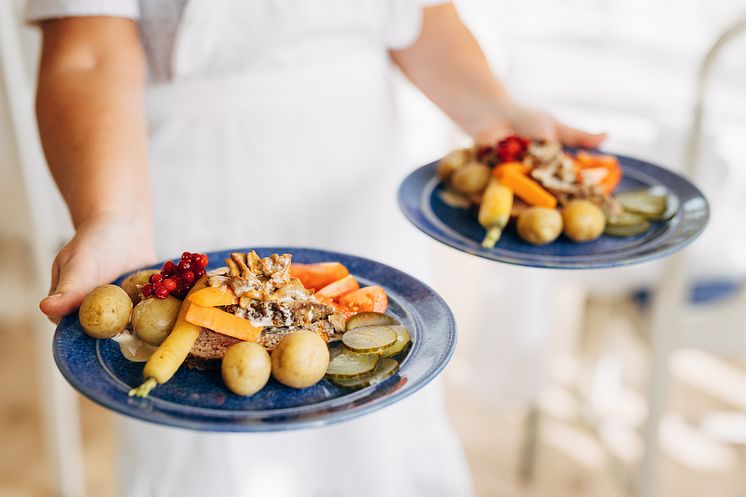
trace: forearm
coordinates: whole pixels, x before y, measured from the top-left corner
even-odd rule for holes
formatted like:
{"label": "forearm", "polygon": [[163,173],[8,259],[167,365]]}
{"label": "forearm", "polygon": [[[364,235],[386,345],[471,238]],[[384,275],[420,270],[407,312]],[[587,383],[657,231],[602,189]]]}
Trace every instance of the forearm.
{"label": "forearm", "polygon": [[[45,40],[40,69],[37,99],[37,114],[42,145],[52,174],[68,206],[76,228],[98,220],[116,220],[135,223],[146,231],[150,231],[151,215],[151,197],[148,168],[143,94],[144,90],[144,71],[141,54],[133,48],[113,54],[103,48],[116,42],[100,29],[96,34],[101,41],[97,48],[82,47],[76,43],[76,29],[69,26],[44,26]],[[127,25],[130,21],[109,19],[117,23],[116,34],[136,35],[136,27]]]}
{"label": "forearm", "polygon": [[392,51],[391,56],[403,72],[424,94],[469,134],[476,136],[491,125],[490,120],[501,113],[510,100],[508,92],[492,73],[481,49],[471,33],[460,20],[452,3],[425,8],[421,33],[414,45],[402,50]]}

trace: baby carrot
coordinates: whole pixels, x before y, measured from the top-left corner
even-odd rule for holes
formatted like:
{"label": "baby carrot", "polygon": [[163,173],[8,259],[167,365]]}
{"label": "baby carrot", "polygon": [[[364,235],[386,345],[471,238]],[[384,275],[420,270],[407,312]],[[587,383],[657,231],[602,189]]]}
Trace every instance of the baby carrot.
{"label": "baby carrot", "polygon": [[557,199],[537,182],[525,175],[513,169],[508,169],[501,175],[500,182],[506,186],[514,192],[514,194],[530,205],[534,206],[550,208],[555,208],[557,204]]}

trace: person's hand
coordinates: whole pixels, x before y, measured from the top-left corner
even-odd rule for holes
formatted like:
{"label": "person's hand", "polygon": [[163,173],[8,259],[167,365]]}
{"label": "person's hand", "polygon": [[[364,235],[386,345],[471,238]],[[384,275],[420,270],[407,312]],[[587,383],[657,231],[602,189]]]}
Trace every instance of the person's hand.
{"label": "person's hand", "polygon": [[492,143],[510,134],[515,134],[535,139],[542,139],[550,141],[556,141],[568,146],[587,148],[597,148],[606,138],[606,133],[591,133],[574,128],[562,123],[547,113],[520,105],[512,101],[506,100],[496,105],[487,115],[480,116],[479,122],[472,126],[474,137],[478,143]]}
{"label": "person's hand", "polygon": [[40,302],[40,310],[55,322],[78,307],[87,293],[97,286],[110,282],[123,273],[153,263],[155,259],[152,240],[152,231],[149,223],[140,223],[129,220],[108,218],[86,223],[78,227],[76,234],[59,252],[53,263],[50,294]]}

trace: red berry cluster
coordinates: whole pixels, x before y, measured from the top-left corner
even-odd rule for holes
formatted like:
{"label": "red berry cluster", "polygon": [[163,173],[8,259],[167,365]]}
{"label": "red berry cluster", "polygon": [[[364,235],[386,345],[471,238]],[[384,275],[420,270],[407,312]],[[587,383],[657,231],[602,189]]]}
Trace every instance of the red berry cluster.
{"label": "red berry cluster", "polygon": [[162,299],[172,295],[180,299],[184,298],[197,280],[206,274],[206,269],[209,260],[207,254],[184,252],[181,257],[180,261],[176,264],[171,261],[167,261],[163,266],[160,272],[152,275],[149,280],[150,282],[144,285],[141,290],[142,294],[145,298],[152,296]]}
{"label": "red berry cluster", "polygon": [[508,162],[521,161],[524,157],[530,143],[530,140],[516,135],[511,135],[498,142],[496,148],[496,152],[501,162]]}
{"label": "red berry cluster", "polygon": [[520,161],[524,158],[531,140],[515,135],[511,135],[497,142],[495,146],[483,145],[476,149],[476,156],[479,161],[492,167],[502,163]]}

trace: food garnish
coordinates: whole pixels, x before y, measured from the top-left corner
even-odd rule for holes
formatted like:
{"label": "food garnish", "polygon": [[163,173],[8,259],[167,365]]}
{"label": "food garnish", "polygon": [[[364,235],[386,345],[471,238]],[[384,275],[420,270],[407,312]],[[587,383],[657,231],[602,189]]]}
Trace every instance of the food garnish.
{"label": "food garnish", "polygon": [[175,263],[171,261],[167,261],[159,272],[151,275],[148,283],[142,286],[141,290],[142,296],[146,298],[152,296],[163,299],[172,295],[182,300],[194,285],[196,281],[204,276],[209,260],[206,254],[183,252],[179,262]]}

